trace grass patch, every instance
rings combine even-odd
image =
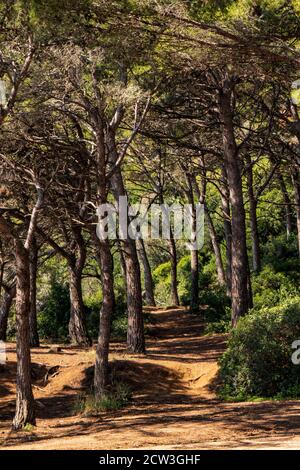
[[[23,431],[28,432],[33,432],[35,430],[35,426],[29,423],[26,423],[23,428]]]
[[[112,411],[116,411],[122,408],[127,405],[131,397],[132,393],[130,387],[124,383],[120,382],[112,386],[100,399],[96,399],[94,395],[90,394],[86,394],[79,397],[75,405],[75,409],[74,410],[76,414],[81,414],[85,416],[92,416],[97,415],[102,412]]]

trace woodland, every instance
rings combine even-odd
[[[0,420],[15,431],[38,429],[43,399],[35,397],[43,386],[36,380],[41,368],[31,356],[50,350],[59,357],[73,352],[91,361],[88,383],[72,411],[85,416],[117,410],[124,414],[134,398],[126,379],[139,361],[151,360],[156,337],[169,342],[167,359],[179,353],[180,339],[198,333],[187,349],[197,363],[197,347],[206,341],[208,362],[214,357],[219,344],[216,370],[210,385],[220,403],[259,400],[292,400],[299,406],[300,388],[300,260],[300,0],[23,0],[0,0],[0,339],[7,348],[8,362],[0,365]],[[98,238],[97,232],[97,206],[118,201],[123,195],[132,204],[189,204],[195,216],[197,203],[204,207],[204,243],[200,250],[189,249],[185,240],[177,240],[171,228],[169,239]],[[121,377],[113,369],[110,353],[119,344],[128,361]],[[47,383],[65,372],[47,367]],[[7,389],[14,391],[6,401]]]

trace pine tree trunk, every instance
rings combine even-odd
[[[217,277],[220,285],[222,285],[222,286],[226,284],[226,279],[220,247],[217,237],[217,236],[211,216],[205,204],[205,212],[208,228],[211,241],[216,261]]]
[[[257,219],[256,210],[257,212],[257,202],[253,199],[249,199],[250,207],[250,225],[251,233],[252,251],[252,255],[253,271],[258,273],[261,269],[261,264],[260,247],[258,230]]]
[[[170,284],[171,298],[171,302],[173,306],[180,306],[178,291],[177,268],[177,254],[176,243],[173,234],[172,228],[170,226],[169,238],[167,242],[169,249],[171,268],[171,280]],[[164,201],[162,190],[159,196],[160,204],[163,205]]]
[[[177,267],[177,252],[175,240],[173,236],[172,230],[170,230],[170,238],[168,241],[170,255],[171,267],[171,301],[172,305],[176,306],[180,305],[178,293]]]
[[[190,207],[191,213],[191,241],[190,239],[191,247],[190,251],[191,261],[191,281],[190,304],[190,310],[195,313],[199,307],[199,260],[198,256],[197,233],[197,216],[195,204],[194,190],[193,183],[195,187],[197,192],[198,187],[196,182],[194,178],[190,175],[186,168],[184,168],[187,184],[187,188],[186,193]],[[203,196],[203,203],[204,201],[204,194]]]
[[[231,80],[227,78],[224,82],[219,94],[219,105],[223,136],[223,145],[230,195],[230,200],[232,212],[232,284],[231,292],[232,302],[232,326],[236,326],[239,318],[247,312],[248,308],[248,267],[247,258],[246,235],[245,214],[242,187],[242,180],[238,158],[238,152],[235,140],[233,122],[233,112],[231,103],[233,90],[234,86]]]
[[[254,194],[253,187],[253,175],[251,163],[251,158],[248,156],[246,159],[246,163],[248,167],[247,170],[247,181],[248,191],[249,205],[250,227],[251,232],[252,252],[252,257],[253,271],[258,273],[261,269],[261,265],[260,248],[258,228],[257,219],[257,201]]]
[[[192,213],[192,221],[191,225],[192,231],[191,243],[192,241],[191,256],[191,291],[190,308],[192,312],[196,312],[199,307],[199,260],[198,256],[197,235],[197,217],[192,186],[192,182],[190,180],[189,204],[190,202]]]
[[[130,352],[135,353],[145,353],[145,348],[144,327],[141,282],[141,278],[136,246],[135,240],[128,237],[120,242],[123,251],[125,264],[126,278],[127,306],[128,318],[127,347]],[[123,178],[119,167],[111,178],[111,185],[114,197],[118,203],[119,201],[119,196],[126,196]]]
[[[16,273],[16,323],[17,335],[16,343],[17,355],[16,404],[16,409],[13,424],[13,429],[19,429],[23,427],[27,424],[35,425],[35,408],[31,382],[30,338],[29,333],[30,297],[30,279],[29,256],[27,250],[21,246],[21,242],[16,242],[15,247]]]
[[[119,239],[115,242],[117,242],[118,249],[120,257],[121,271],[124,279],[124,283],[126,292],[127,292],[126,271],[126,266],[125,259],[122,247]]]
[[[228,180],[227,177],[227,173],[224,168],[222,174],[224,181],[225,179],[225,184],[222,189],[221,202],[222,209],[223,215],[224,232],[226,245],[226,292],[229,297],[231,297],[232,279],[232,237],[231,218],[229,198],[229,192],[227,184]]]
[[[81,276],[81,272],[74,267],[69,266],[69,281],[70,303],[70,313],[69,330],[69,334],[71,342],[79,346],[89,346],[91,343],[87,333],[84,307],[82,295]]]
[[[113,261],[108,240],[100,240],[96,239],[96,244],[99,254],[100,265],[101,271],[103,300],[100,313],[99,332],[97,345],[94,378],[94,389],[96,398],[100,398],[106,390],[108,384],[109,360],[109,346],[111,326],[111,322],[114,306],[114,291],[113,268]]]
[[[16,294],[16,286],[14,285],[10,288],[5,290],[3,294],[2,298],[0,302],[0,340],[2,341],[6,341],[7,337],[7,331],[8,319],[10,310],[12,303],[13,300]]]
[[[198,310],[199,306],[199,264],[198,251],[196,250],[191,250],[191,293],[190,308],[192,312],[196,312]]]
[[[37,324],[37,319],[36,296],[36,290],[37,272],[38,254],[38,250],[35,238],[30,249],[30,314],[29,318],[30,332],[30,347],[39,347],[40,343],[39,342],[39,338]]]
[[[193,179],[194,185],[199,202],[204,205],[205,216],[207,223],[209,234],[213,249],[216,261],[216,267],[218,280],[221,286],[226,284],[226,279],[224,267],[219,244],[216,233],[212,218],[208,209],[206,202],[206,172],[204,169],[204,174],[202,180],[202,185],[201,183],[202,190],[200,191],[199,187],[196,181],[196,178]],[[203,167],[202,172],[204,168],[204,161],[201,161]]]
[[[144,278],[145,299],[146,305],[151,306],[155,306],[154,289],[153,281],[152,276],[151,269],[144,242],[143,239],[139,239],[137,243],[138,243],[138,250],[141,262],[143,266]]]
[[[94,376],[94,388],[95,396],[99,399],[106,389],[108,384],[109,358],[109,347],[111,322],[114,306],[114,285],[113,258],[111,254],[109,239],[99,239],[95,231],[92,230],[91,234],[96,247],[96,257],[100,266],[101,271],[102,293],[103,298],[100,312],[99,327]],[[102,106],[101,99],[97,98],[98,110],[92,108],[91,112],[96,138],[97,147],[96,145],[97,191],[98,204],[107,204],[108,183],[106,175],[107,152],[107,142],[105,142],[103,114],[101,110]],[[101,218],[98,223],[102,224]]]
[[[127,336],[127,347],[130,352],[135,353],[144,353],[145,351],[144,324],[143,319],[142,302],[141,285],[140,272],[136,248],[135,241],[128,239],[123,241],[126,270],[127,298],[128,325]]]

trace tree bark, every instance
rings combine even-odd
[[[100,313],[99,332],[97,345],[94,378],[94,389],[96,398],[100,398],[107,389],[109,373],[109,346],[111,327],[111,320],[115,303],[114,296],[113,263],[113,261],[108,240],[102,240],[96,239],[96,246],[99,252],[99,258],[101,271],[102,289],[103,300]]]
[[[40,344],[39,339],[37,324],[37,318],[36,295],[37,268],[38,258],[38,250],[36,240],[34,237],[30,251],[29,257],[30,261],[30,313],[29,317],[30,337],[30,347],[39,347]]]
[[[137,253],[135,240],[130,238],[127,234],[127,238],[121,241],[121,246],[123,250],[124,256],[126,276],[127,304],[128,321],[127,340],[127,347],[130,352],[135,353],[145,353],[144,323],[143,320],[141,280],[140,270]],[[111,179],[111,184],[113,195],[118,203],[120,196],[126,196],[126,192],[120,168],[118,168]]]
[[[231,292],[232,302],[232,326],[236,326],[239,318],[247,312],[248,308],[248,275],[246,237],[245,212],[244,207],[241,175],[238,158],[238,151],[234,134],[233,118],[232,97],[234,86],[233,81],[229,78],[225,78],[223,85],[219,92],[219,104],[220,116],[222,127],[224,156],[227,172],[230,196],[232,215],[232,284]]]
[[[188,188],[187,188],[186,192],[188,200],[191,210],[191,247],[190,251],[191,259],[191,285],[190,306],[190,310],[195,313],[199,307],[199,263],[197,241],[197,217],[195,203],[193,184],[193,178],[185,169],[185,174]]]
[[[196,250],[191,250],[191,293],[190,308],[192,312],[194,312],[198,310],[199,306],[199,264],[198,251]]]
[[[87,333],[85,317],[84,306],[82,295],[81,276],[81,271],[74,266],[69,266],[69,281],[70,303],[70,313],[69,330],[69,334],[71,342],[79,346],[89,346],[91,343]]]
[[[247,184],[249,203],[250,228],[251,232],[252,254],[252,263],[254,272],[259,272],[261,269],[261,265],[260,246],[258,229],[257,218],[257,200],[255,197],[253,187],[253,176],[251,160],[250,156],[247,156],[246,160],[247,168],[246,174],[247,176]]]
[[[16,287],[14,284],[11,288],[7,289],[5,289],[0,303],[0,340],[2,341],[6,341],[7,337],[7,331],[8,319],[10,310],[12,303],[13,300],[16,294]]]
[[[151,306],[155,306],[154,287],[150,265],[145,246],[143,239],[139,239],[138,242],[138,250],[141,262],[143,266],[144,278],[145,299],[146,305]]]
[[[170,230],[170,237],[168,241],[170,255],[171,267],[171,301],[172,305],[176,306],[180,305],[178,293],[177,267],[177,252],[176,245],[172,230]]]
[[[126,269],[127,297],[128,324],[127,337],[127,347],[130,352],[135,353],[144,353],[145,351],[144,324],[143,319],[142,303],[141,286],[140,273],[136,248],[135,241],[129,239],[124,241],[124,249]]]
[[[99,399],[106,390],[108,384],[109,348],[111,322],[114,306],[114,288],[113,259],[111,254],[109,241],[106,237],[99,239],[96,233],[92,230],[92,235],[96,248],[96,255],[101,271],[101,277],[103,298],[100,312],[98,342],[97,342],[95,366],[94,377],[94,390],[96,398]],[[104,127],[104,123],[101,98],[98,92],[98,87],[94,85],[94,89],[97,100],[98,108],[91,107],[90,112],[95,133],[97,146],[96,149],[97,181],[97,200],[98,204],[107,204],[108,182],[106,172],[106,165],[107,161],[106,154],[107,147],[105,144]],[[97,223],[101,223],[101,218]]]
[[[223,286],[224,285],[226,284],[226,278],[225,273],[220,247],[215,229],[212,218],[206,204],[205,204],[204,208],[210,237],[216,261],[217,279],[218,277],[219,284]]]
[[[231,297],[232,279],[232,238],[231,215],[230,208],[228,182],[227,173],[224,167],[222,171],[224,182],[221,195],[221,203],[224,220],[224,231],[226,247],[226,292],[229,297]]]
[[[75,252],[74,256],[69,259],[69,281],[70,303],[69,335],[72,343],[77,345],[86,347],[91,345],[91,340],[89,337],[86,326],[86,319],[82,293],[82,287],[81,283],[82,279],[82,271],[83,271],[86,259],[86,249],[81,228],[77,226],[73,226],[72,230],[74,238],[74,242]]]
[[[127,288],[126,273],[126,265],[124,255],[121,244],[119,239],[116,240],[120,257],[121,270],[124,280],[125,291],[127,292]]]
[[[177,267],[177,253],[176,244],[171,226],[170,228],[169,238],[167,242],[169,249],[171,268],[171,280],[170,284],[171,296],[171,301],[172,305],[176,306],[180,305],[178,293]],[[165,204],[164,203],[164,199],[163,195],[162,188],[160,188],[159,199],[161,205]]]
[[[225,273],[220,247],[215,229],[211,215],[205,200],[206,196],[206,171],[202,180],[202,188],[201,192],[195,178],[193,179],[195,190],[196,188],[196,193],[200,203],[203,204],[210,238],[215,256],[216,262],[217,277],[220,285],[226,285],[226,278]],[[202,162],[203,166],[204,168],[204,162]]]
[[[29,325],[30,303],[30,277],[29,258],[28,251],[22,246],[21,242],[15,242],[15,249],[16,271],[16,317],[17,339],[16,347],[17,353],[16,405],[16,410],[13,422],[13,429],[19,429],[28,424],[35,425],[35,409],[31,383],[31,370]]]

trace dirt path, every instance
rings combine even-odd
[[[115,343],[112,348],[111,359],[120,378],[130,382],[134,392],[132,402],[124,409],[117,412],[104,413],[96,417],[84,417],[74,414],[74,404],[79,394],[84,391],[90,375],[94,357],[94,349],[84,350],[69,347],[58,353],[49,353],[49,346],[33,350],[32,362],[60,366],[58,374],[53,377],[46,386],[41,386],[37,376],[34,389],[38,407],[38,427],[30,432],[8,434],[14,406],[14,381],[15,361],[14,344],[9,345],[9,367],[6,372],[0,374],[0,438],[2,437],[2,448],[11,449],[175,449],[284,448],[300,448],[300,401],[247,403],[221,403],[214,394],[213,389],[217,371],[217,359],[225,347],[225,339],[223,335],[202,336],[203,328],[199,320],[182,309],[153,311],[154,324],[147,340],[147,356],[127,356],[123,344]]]

